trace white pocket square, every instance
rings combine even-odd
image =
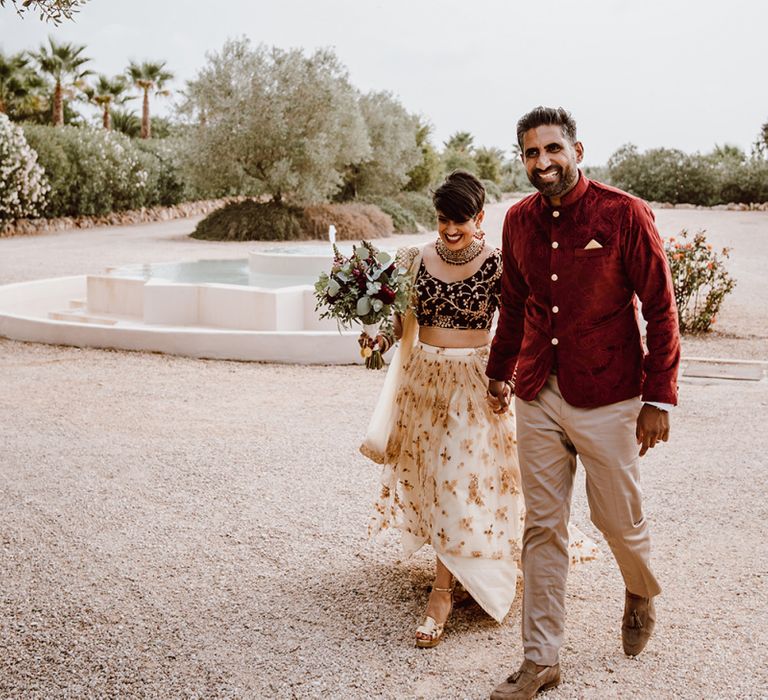
[[[586,250],[597,249],[604,247],[597,240],[593,239],[591,239],[584,249]]]

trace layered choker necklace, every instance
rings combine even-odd
[[[466,247],[457,251],[450,250],[441,238],[436,239],[436,251],[440,258],[445,262],[452,265],[462,265],[470,262],[479,256],[485,245],[484,241],[475,239]]]

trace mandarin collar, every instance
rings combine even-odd
[[[556,207],[550,203],[549,199],[543,195],[541,195],[541,199],[546,208],[554,208],[561,209],[576,203],[586,192],[589,186],[590,181],[579,168],[579,179],[573,189],[569,191],[566,195],[561,198],[561,204]]]

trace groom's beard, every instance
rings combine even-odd
[[[578,179],[578,170],[570,167],[563,169],[558,166],[554,166],[546,171],[549,172],[553,170],[557,171],[559,175],[557,179],[544,181],[540,178],[539,171],[534,171],[528,178],[532,185],[543,195],[549,197],[557,197],[569,191],[576,183]]]

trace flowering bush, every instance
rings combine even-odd
[[[0,113],[0,226],[4,221],[38,215],[46,200],[46,195],[50,188],[43,169],[37,162],[37,155],[27,142],[21,128],[11,123],[5,114]]]
[[[121,133],[88,127],[25,125],[24,130],[30,145],[34,148],[51,184],[50,199],[43,213],[47,217],[104,215],[111,212],[157,205],[175,204],[182,199],[183,185],[174,178],[172,156],[168,147],[153,142],[139,145]]]
[[[671,237],[665,241],[665,249],[670,266],[681,332],[700,333],[708,331],[716,321],[716,317],[725,296],[732,291],[736,283],[730,276],[724,266],[724,258],[729,257],[729,248],[723,248],[720,256],[714,251],[712,245],[707,243],[705,233],[701,231],[695,234],[691,240],[685,228],[680,234],[680,238]]]
[[[370,242],[362,241],[360,246],[353,246],[352,256],[345,257],[334,244],[334,257],[330,274],[323,272],[315,285],[316,310],[322,310],[320,318],[335,318],[340,326],[350,327],[352,323],[363,323],[364,331],[360,341],[367,368],[379,369],[383,366],[382,351],[378,342],[379,324],[389,321],[394,313],[404,314],[409,303],[410,281],[407,269],[399,266],[387,252],[377,250]]]
[[[148,174],[141,166],[139,155],[128,138],[121,134],[100,129],[70,126],[58,127],[27,125],[24,132],[36,152],[53,188],[44,214],[49,217],[102,215],[123,209],[139,208],[145,204],[145,193]]]
[[[190,195],[185,181],[181,174],[179,162],[180,152],[183,147],[182,139],[172,137],[166,138],[136,139],[129,142],[142,152],[142,167],[148,172],[149,178],[146,195],[147,201],[147,206],[155,205],[168,206],[174,205],[187,199]],[[156,133],[155,122],[153,118],[152,127],[153,133]]]

